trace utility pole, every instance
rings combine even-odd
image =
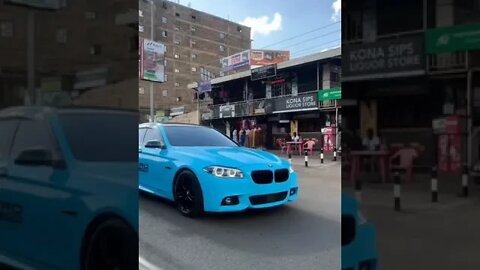
[[[150,122],[155,122],[155,117],[154,98],[154,92],[153,94],[154,89],[154,85],[153,81],[150,81]],[[155,9],[155,5],[153,1],[149,1],[150,5],[150,40],[154,41],[154,22],[155,14],[154,16]]]

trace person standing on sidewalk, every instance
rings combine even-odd
[[[245,146],[246,137],[246,133],[245,129],[241,129],[239,133],[240,140],[238,141],[240,141],[240,145],[243,146]]]
[[[238,143],[239,141],[238,136],[238,132],[236,128],[235,127],[232,133],[232,137],[234,138],[232,138],[234,142]]]

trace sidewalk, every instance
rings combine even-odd
[[[382,184],[366,183],[362,190],[362,197],[361,208],[370,223],[375,225],[377,232],[377,240],[379,255],[379,269],[397,270],[412,269],[477,269],[480,264],[480,256],[478,256],[478,246],[480,246],[480,236],[478,232],[480,228],[480,187],[472,184],[469,189],[470,193],[468,199],[457,196],[460,190],[460,180],[456,181],[439,183],[439,202],[431,203],[430,181],[420,180],[414,183],[402,185],[401,198],[402,211],[398,212],[394,211],[393,183]],[[343,183],[342,191],[352,193],[354,188],[348,183]]]

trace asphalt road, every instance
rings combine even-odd
[[[210,270],[261,269],[265,270],[298,269],[340,269],[340,194],[341,190],[340,173],[340,163],[327,162],[321,166],[319,160],[310,160],[310,167],[304,168],[303,159],[296,159],[293,167],[298,171],[300,188],[299,198],[294,202],[278,208],[256,211],[249,211],[240,213],[208,215],[198,219],[189,219],[180,215],[170,202],[142,193],[140,197],[140,269],[156,269],[169,270],[186,269]]]

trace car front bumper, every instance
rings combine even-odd
[[[266,208],[278,206],[296,200],[298,196],[298,190],[297,173],[291,173],[289,179],[283,183],[257,184],[248,176],[242,179],[222,179],[214,176],[207,173],[203,173],[200,180],[203,193],[204,205],[205,212],[232,212],[245,210],[249,208]],[[222,201],[228,197],[235,197],[238,202],[232,205],[222,205]],[[291,189],[295,191],[291,195]]]

